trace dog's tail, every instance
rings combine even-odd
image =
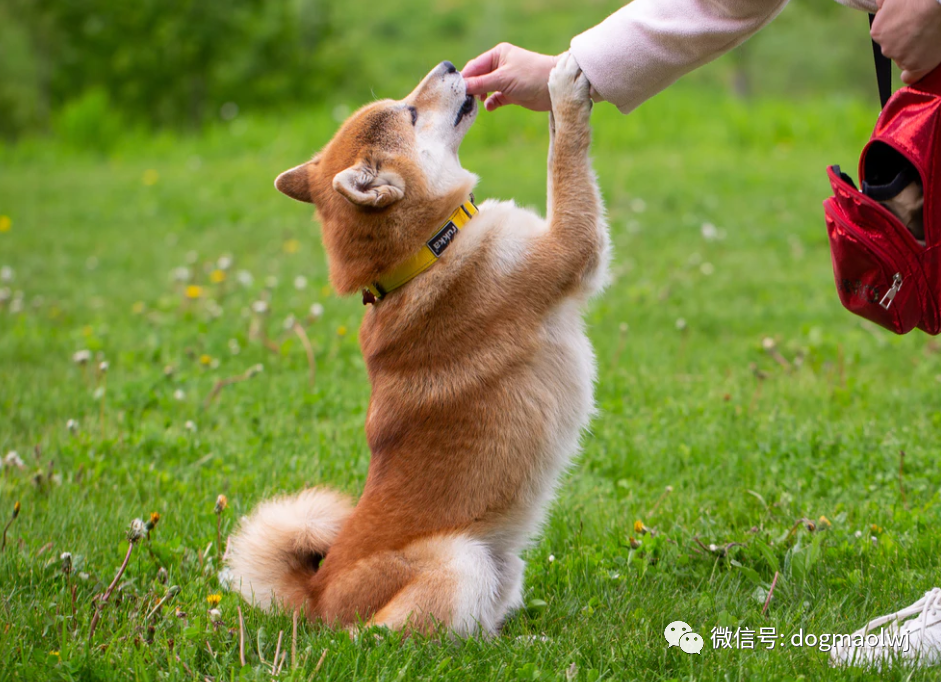
[[[267,610],[274,604],[297,605],[303,603],[305,587],[310,577],[314,574],[353,508],[350,498],[325,488],[311,488],[296,495],[276,498],[260,503],[248,517],[243,517],[239,528],[229,539],[226,564],[220,579],[228,589],[238,591],[247,601]]]

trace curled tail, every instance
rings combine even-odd
[[[260,503],[248,517],[244,517],[237,531],[229,538],[226,565],[221,578],[227,588],[238,592],[249,602],[266,610],[278,603],[297,605],[303,603],[307,582],[315,572],[353,508],[350,498],[325,488],[311,488],[293,496],[279,497]]]

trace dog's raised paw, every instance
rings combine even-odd
[[[591,109],[590,84],[570,52],[564,52],[550,74],[548,83],[553,115],[562,122],[572,119],[587,123],[587,116]]]

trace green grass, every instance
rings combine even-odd
[[[851,168],[873,122],[874,110],[842,100],[796,103],[763,99],[750,105],[678,87],[625,118],[605,106],[596,108],[594,153],[616,248],[613,284],[586,314],[599,361],[598,412],[578,463],[565,479],[543,534],[527,553],[526,609],[494,640],[362,638],[300,624],[296,670],[287,663],[280,679],[310,680],[325,650],[316,679],[649,680],[858,679],[867,673],[829,671],[826,655],[812,648],[712,650],[712,627],[775,627],[779,633],[849,633],[872,617],[906,606],[938,581],[941,470],[937,467],[939,346],[918,332],[898,339],[843,312],[834,289],[820,201],[828,194],[824,166],[835,161]],[[280,631],[289,650],[291,618],[244,608],[247,667],[239,665],[237,596],[223,593],[219,627],[209,621],[207,595],[218,593],[215,497],[227,494],[230,507],[220,516],[224,535],[258,500],[320,482],[357,494],[369,461],[362,427],[369,391],[355,336],[363,306],[330,294],[317,226],[306,207],[278,195],[270,185],[276,173],[303,160],[328,139],[337,125],[327,110],[283,119],[240,119],[193,139],[166,135],[119,140],[107,159],[71,151],[56,141],[34,141],[0,151],[0,210],[13,224],[0,238],[0,264],[13,267],[24,310],[0,309],[0,455],[15,449],[26,468],[5,468],[0,479],[0,523],[22,502],[0,561],[0,677],[7,679],[267,679]],[[543,206],[547,128],[543,115],[506,110],[480,119],[466,140],[461,159],[482,176],[477,195]],[[95,605],[124,557],[129,521],[156,511],[162,516],[150,539],[138,545],[89,645],[87,640]],[[306,358],[298,340],[281,332],[286,315],[304,319],[315,301],[324,304],[324,316],[307,327],[317,360],[316,384],[308,388]],[[662,628],[681,618],[707,639],[699,658],[666,647]],[[248,338],[248,308],[269,292],[268,334],[281,345],[275,353]],[[109,361],[104,407],[95,396],[96,374],[72,364],[71,354],[84,347]],[[203,298],[189,303],[168,275],[191,254]],[[216,379],[237,375],[258,362],[265,370],[254,379],[227,387],[208,409],[202,406]],[[235,259],[224,285],[210,284],[208,272],[223,253]],[[879,679],[932,679],[932,672],[896,670]],[[181,590],[148,620],[147,615],[172,584]],[[770,337],[790,367],[779,365],[761,346]],[[724,558],[702,550],[704,545],[735,543]],[[766,615],[762,599],[777,571],[779,577]],[[61,572],[60,553],[75,557],[71,577]],[[702,224],[713,223],[723,239],[705,240]],[[637,519],[657,531],[655,538],[632,530]],[[797,522],[826,516],[813,534]],[[237,284],[235,271],[250,270],[254,284]],[[899,451],[904,450],[904,498],[900,491]]]

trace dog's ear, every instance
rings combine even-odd
[[[280,174],[275,181],[275,186],[280,192],[296,200],[308,203],[314,203],[310,185],[310,174],[312,170],[319,162],[319,157],[315,157],[312,161],[299,165]]]
[[[367,160],[363,160],[336,175],[333,180],[333,188],[354,204],[365,207],[382,208],[395,203],[404,197],[405,181],[399,174],[390,169],[379,169],[375,163]]]

